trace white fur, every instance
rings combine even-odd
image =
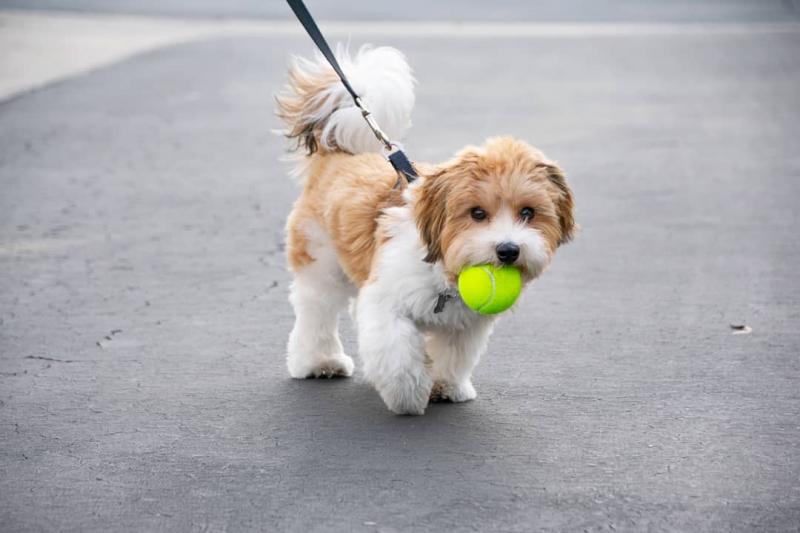
[[[352,376],[354,365],[352,359],[344,353],[338,333],[339,312],[355,294],[355,289],[339,266],[335,251],[329,237],[316,224],[310,223],[304,228],[309,241],[309,249],[316,260],[296,274],[290,289],[290,301],[294,308],[296,320],[288,342],[287,366],[291,376],[298,379],[310,377],[331,377],[337,375]]]
[[[466,401],[476,397],[470,379],[471,372],[485,347],[494,319],[471,312],[458,298],[447,303],[442,313],[433,313],[440,292],[454,289],[449,285],[439,263],[432,265],[423,261],[425,251],[408,207],[389,209],[387,214],[393,219],[393,236],[380,250],[375,266],[375,281],[362,288],[358,297],[357,312],[359,347],[365,378],[374,385],[391,411],[404,414],[423,414],[435,383],[440,390],[447,389],[452,393],[446,396],[453,401]],[[427,369],[426,352],[431,364]]]
[[[399,143],[411,125],[410,115],[415,102],[413,77],[410,68],[401,52],[391,47],[362,47],[353,59],[344,47],[338,46],[336,55],[341,67],[354,89],[371,112],[374,119],[391,141]],[[310,122],[326,122],[320,141],[323,148],[331,150],[335,146],[354,154],[366,152],[381,152],[383,146],[374,135],[342,83],[338,79],[316,97],[323,103],[314,107],[315,111],[307,116]],[[325,58],[318,53],[315,61],[295,57],[295,68],[312,75],[332,70]]]

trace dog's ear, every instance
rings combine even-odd
[[[561,169],[555,164],[548,163],[544,165],[550,182],[555,186],[555,194],[554,201],[558,215],[561,234],[558,243],[559,246],[572,240],[576,229],[576,225],[574,221],[574,204],[572,192],[566,181],[566,177]]]
[[[434,263],[443,257],[441,238],[447,216],[447,195],[449,187],[446,168],[442,168],[425,177],[418,192],[418,196],[415,203],[415,220],[422,239],[427,249],[427,253],[424,260],[430,263]]]
[[[445,230],[450,211],[453,207],[452,202],[448,201],[452,194],[463,189],[469,178],[477,173],[481,165],[482,150],[473,146],[467,146],[452,160],[435,169],[424,177],[417,194],[414,215],[421,237],[428,250],[424,260],[431,263],[443,259],[448,237]]]

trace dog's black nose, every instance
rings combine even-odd
[[[519,256],[520,250],[519,246],[517,244],[510,242],[503,242],[496,246],[496,253],[499,260],[504,264],[511,264],[515,262]]]

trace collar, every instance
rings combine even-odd
[[[436,314],[441,313],[444,309],[447,302],[454,299],[458,298],[458,292],[454,289],[448,289],[443,291],[438,294],[435,306],[433,312]]]

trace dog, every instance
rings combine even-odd
[[[297,144],[295,175],[302,180],[302,192],[289,215],[286,228],[288,265],[293,275],[289,298],[296,316],[288,343],[287,369],[292,378],[352,376],[355,362],[344,352],[338,333],[338,315],[349,306],[357,326],[359,353],[364,375],[393,413],[422,415],[430,401],[466,402],[477,397],[470,377],[487,345],[496,318],[471,311],[457,295],[457,278],[462,268],[477,264],[514,265],[520,269],[524,287],[543,273],[559,246],[571,240],[576,228],[573,218],[573,194],[561,169],[534,147],[509,137],[490,138],[481,146],[466,146],[450,160],[437,165],[415,163],[420,178],[406,185],[381,154],[382,148],[330,65],[321,56],[313,60],[293,58],[286,88],[276,96],[277,114],[288,126],[283,133]],[[415,80],[403,54],[391,47],[363,48],[353,57],[340,47],[337,53],[342,68],[389,138],[399,140],[410,126]]]

